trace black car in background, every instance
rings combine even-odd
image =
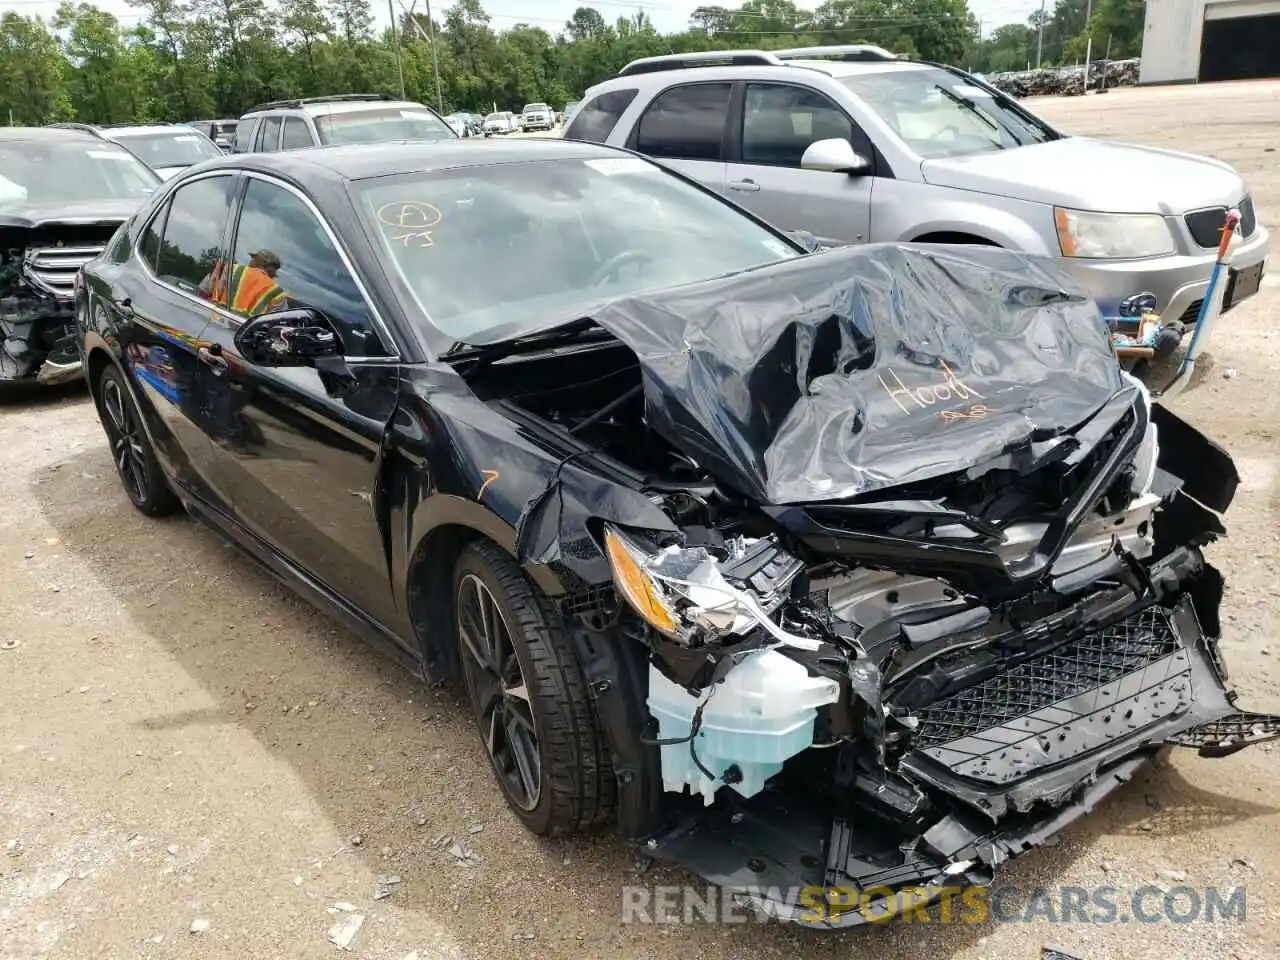
[[[1217,642],[1223,581],[1199,550],[1218,535],[1238,480],[1230,456],[1156,403],[1118,368],[1095,305],[1054,264],[1001,250],[876,246],[812,253],[718,196],[643,158],[604,146],[554,140],[494,144],[457,140],[225,157],[171,179],[84,274],[77,298],[81,354],[125,492],[145,515],[187,509],[425,678],[462,678],[497,779],[513,812],[536,834],[565,833],[610,820],[650,854],[683,863],[778,915],[836,927],[868,918],[882,907],[825,911],[867,891],[986,882],[996,864],[1041,842],[1095,805],[1168,742],[1222,754],[1277,735],[1277,718],[1239,712],[1226,686]]]
[[[36,384],[52,384],[77,380],[81,372],[72,305],[74,282],[81,266],[98,255],[117,230],[158,187],[161,179],[129,151],[89,131],[46,128],[0,127],[0,394]]]

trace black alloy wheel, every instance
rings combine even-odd
[[[118,370],[113,366],[107,366],[100,377],[97,404],[100,419],[107,436],[112,460],[126,492],[135,507],[147,516],[161,516],[180,510],[180,503],[170,488],[157,462],[142,424],[140,414]]]
[[[539,835],[563,835],[606,820],[612,813],[614,786],[607,751],[567,628],[554,607],[533,587],[507,555],[490,543],[476,542],[463,549],[454,572],[453,613],[463,678],[484,747],[509,807],[530,830]]]
[[[542,765],[529,691],[503,613],[489,589],[476,573],[465,573],[459,583],[457,602],[457,625],[472,698],[485,746],[510,802],[522,811],[533,811],[537,806],[542,792]]]

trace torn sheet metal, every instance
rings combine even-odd
[[[635,351],[644,371],[648,425],[753,500],[780,504],[842,499],[964,470],[1032,442],[1065,433],[1087,420],[1125,385],[1097,307],[1075,280],[1050,261],[1001,250],[872,245],[829,251],[714,280],[611,302],[593,318]]]

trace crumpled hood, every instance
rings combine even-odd
[[[0,227],[15,227],[32,228],[51,223],[72,224],[97,223],[122,223],[134,214],[142,204],[142,199],[67,202],[0,204]]]
[[[648,425],[737,491],[762,503],[783,504],[847,499],[896,485],[938,477],[981,464],[1023,444],[1074,429],[1125,386],[1098,310],[1077,282],[1052,261],[995,249],[869,245],[806,256],[731,276],[614,301],[593,318],[636,352],[643,371]]]
[[[1247,191],[1243,179],[1227,165],[1211,159],[1178,152],[1079,137],[1070,137],[1050,142],[956,158],[926,160],[921,166],[922,177],[931,184],[1095,211],[1176,215],[1204,207],[1236,205]]]

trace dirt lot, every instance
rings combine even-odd
[[[1026,891],[1038,885],[1115,886],[1123,897],[1141,884],[1248,885],[1245,923],[903,925],[824,935],[777,925],[622,926],[621,884],[691,882],[678,871],[655,868],[638,878],[633,854],[609,836],[555,843],[533,840],[505,811],[461,702],[451,691],[427,690],[247,565],[215,536],[186,519],[150,523],[135,513],[118,487],[94,413],[82,393],[0,409],[0,843],[0,957],[319,957],[339,954],[325,934],[352,911],[366,917],[350,954],[371,959],[638,956],[687,960],[716,957],[1039,958],[1042,944],[1053,941],[1085,959],[1268,958],[1280,955],[1280,779],[1273,754],[1257,749],[1217,762],[1182,754],[1129,786],[1054,846],[1026,856],[1001,876]],[[1216,371],[1175,406],[1232,450],[1246,483],[1231,516],[1232,537],[1211,552],[1230,580],[1228,658],[1250,706],[1280,711],[1277,575],[1280,539],[1276,432],[1280,429],[1279,270],[1256,298],[1232,314],[1215,338]],[[1280,224],[1279,82],[1116,92],[1100,98],[1036,101],[1034,107],[1069,130],[1209,153],[1234,164],[1251,180],[1262,222]],[[449,849],[457,841],[479,856],[463,865]],[[402,878],[383,899],[373,897],[386,874]]]

